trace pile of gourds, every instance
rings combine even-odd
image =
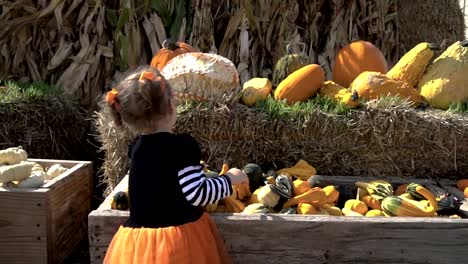
[[[28,158],[28,153],[19,146],[0,150],[0,187],[7,188],[39,188],[49,181],[66,172],[68,169],[59,164],[55,164],[46,169],[42,167],[39,163],[27,160]]]
[[[324,71],[320,65],[308,63],[308,58],[302,55],[289,53],[280,59],[275,66],[273,74],[273,83],[265,78],[255,78],[243,84],[242,102],[247,105],[252,106],[258,101],[264,100],[271,94],[275,99],[292,104],[305,101],[316,95],[329,97],[333,100],[352,107],[359,106],[359,97],[366,101],[380,98],[386,96],[395,96],[406,99],[414,105],[428,104],[435,108],[448,109],[450,104],[468,102],[468,78],[466,74],[468,70],[468,40],[455,42],[450,46],[437,58],[432,62],[434,51],[440,48],[435,44],[424,42],[417,45],[407,53],[389,70],[385,58],[380,50],[371,43],[366,41],[355,41],[342,48],[337,54],[333,67],[331,80],[326,80]]]
[[[248,186],[233,186],[234,194],[230,197],[224,199],[215,204],[204,206],[205,212],[216,213],[241,213],[245,214],[268,213],[313,215],[353,216],[377,217],[375,216],[424,217],[447,216],[459,218],[468,216],[459,208],[463,202],[452,194],[444,193],[437,190],[430,191],[427,187],[417,183],[402,184],[395,189],[389,182],[382,180],[376,180],[368,182],[356,182],[354,186],[337,186],[330,180],[323,176],[306,174],[296,170],[293,174],[282,170],[269,172],[264,174],[258,165],[249,162],[243,169],[251,181]],[[457,184],[460,188],[468,186],[468,180],[461,180]],[[304,167],[304,161],[300,160],[295,167]],[[210,171],[212,178],[218,175]],[[356,195],[352,189],[356,190]]]

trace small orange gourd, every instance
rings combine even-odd
[[[458,186],[456,187],[463,191],[464,190],[468,187],[468,179],[460,179],[462,180],[458,180],[456,184]]]
[[[381,210],[381,204],[370,195],[364,195],[361,199],[361,201],[365,203],[369,208],[374,209]]]
[[[280,83],[277,87],[274,94],[274,98],[278,100],[285,100],[290,105],[291,105],[297,102],[305,101],[309,98],[317,93],[325,79],[325,72],[319,65],[315,64],[310,64],[295,71],[282,81]]]
[[[351,199],[347,200],[344,206],[344,208],[345,208],[358,213],[362,215],[364,215],[367,213],[368,209],[367,205],[363,202],[359,200],[355,199]]]
[[[398,196],[404,194],[406,191],[406,187],[407,189],[408,184],[402,184],[399,186],[398,187],[395,192],[395,196]]]

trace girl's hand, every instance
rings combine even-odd
[[[249,182],[248,176],[241,170],[236,168],[230,168],[226,174],[230,179],[231,180],[231,184],[234,185],[246,183],[250,183]]]

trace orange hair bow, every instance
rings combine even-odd
[[[140,76],[139,81],[141,82],[146,79],[152,81],[157,80],[160,82],[160,86],[163,93],[164,92],[166,88],[166,84],[164,80],[159,76],[155,76],[155,74],[154,72],[144,71]]]
[[[112,90],[107,92],[106,98],[106,102],[110,105],[115,107],[118,110],[120,108],[118,103],[117,103],[115,99],[116,99],[118,95],[118,91],[114,88],[112,88]]]

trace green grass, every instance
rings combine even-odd
[[[458,103],[452,104],[450,105],[448,111],[454,113],[464,113],[464,114],[468,113],[468,102],[460,102],[462,103]]]
[[[58,88],[42,82],[24,83],[20,83],[16,81],[8,80],[4,79],[0,79],[0,103],[8,103],[22,101],[32,101],[42,99],[51,96],[57,96],[62,94],[62,90]]]

